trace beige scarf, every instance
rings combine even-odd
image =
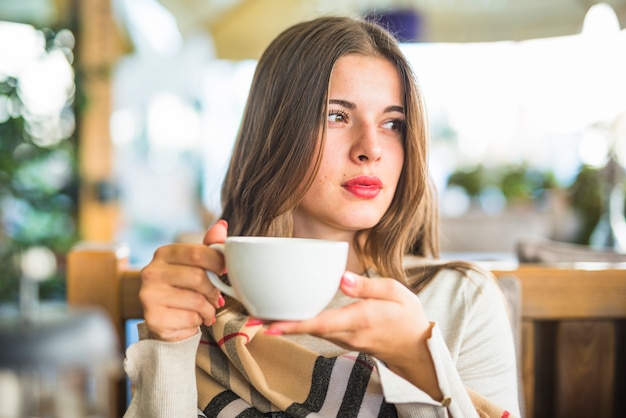
[[[304,417],[312,413],[320,417],[397,417],[394,405],[385,402],[378,374],[371,359],[366,354],[353,352],[334,357],[324,357],[285,338],[263,334],[263,325],[246,326],[248,316],[230,312],[222,312],[212,327],[203,327],[196,363],[196,373],[198,388],[198,406],[209,417]],[[508,417],[507,413],[474,393],[469,392],[481,417]]]

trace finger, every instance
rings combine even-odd
[[[249,316],[248,320],[245,325],[248,326],[253,326],[262,325],[268,323],[268,321],[262,319]]]
[[[141,272],[142,288],[148,288],[156,286],[158,288],[164,285],[193,291],[203,296],[214,306],[219,309],[223,304],[223,299],[219,290],[212,285],[208,279],[205,271],[201,268],[191,268],[188,266],[172,264],[163,269],[159,266],[151,265],[146,266]]]
[[[182,265],[195,267],[220,273],[224,268],[224,262],[222,254],[202,244],[197,244],[180,243],[176,244],[171,244],[160,247],[155,251],[153,259],[146,267],[150,269],[157,270],[163,269],[163,265]]]
[[[199,326],[203,323],[203,318],[196,313],[190,311],[178,310],[166,308],[161,308],[145,312],[144,318],[147,326],[152,336],[165,341],[175,341],[184,339],[196,334]]]
[[[325,310],[312,319],[300,321],[277,321],[269,324],[268,331],[275,334],[283,333],[288,334],[297,334],[302,333],[318,335],[324,335],[331,334],[348,330],[352,331],[365,328],[370,327],[375,320],[375,309],[367,308],[364,301],[352,303],[341,308]]]
[[[162,308],[154,311],[147,311],[145,314],[145,318],[146,322],[150,328],[161,332],[196,328],[202,324],[204,320],[200,315],[193,311],[166,308]]]
[[[150,311],[151,307],[156,307],[176,310],[190,312],[201,317],[200,323],[210,321],[215,317],[216,307],[211,303],[202,295],[196,292],[182,288],[159,286],[140,288],[139,296],[146,311]],[[182,324],[185,327],[190,325]]]
[[[186,266],[199,268],[201,270],[207,270],[212,271],[218,274],[222,274],[225,270],[224,258],[221,253],[202,244],[170,244],[157,249],[152,262],[143,269],[156,276],[161,275],[160,271],[173,266]]]
[[[211,227],[208,229],[204,236],[203,241],[204,245],[209,245],[215,243],[221,243],[225,242],[227,236],[228,228],[228,224],[226,220],[221,219]]]
[[[408,289],[399,282],[392,279],[385,279],[381,278],[373,279],[357,275],[351,272],[345,272],[342,278],[340,285],[342,292],[348,296],[364,299],[374,299],[387,300],[401,302]]]

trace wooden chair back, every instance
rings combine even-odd
[[[522,408],[527,417],[595,417],[600,418],[626,417],[626,266],[602,263],[576,264],[562,265],[534,265],[488,266],[498,278],[516,276],[521,288],[521,330],[520,349],[524,404]],[[128,246],[120,245],[80,244],[68,254],[67,277],[67,298],[70,305],[99,306],[108,312],[119,333],[122,350],[125,345],[124,321],[142,318],[142,309],[138,299],[140,280],[139,270],[130,266]],[[118,386],[117,410],[121,416],[126,404],[126,385],[121,381]]]

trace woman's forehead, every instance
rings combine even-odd
[[[384,107],[393,106],[403,107],[404,103],[403,84],[396,66],[387,59],[377,56],[372,56],[351,54],[342,57],[337,61],[329,82],[329,100],[339,103],[343,101],[352,104],[344,106],[349,108],[360,103],[369,103],[374,100],[384,103]]]

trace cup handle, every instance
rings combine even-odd
[[[223,293],[236,299],[236,296],[233,288],[222,281],[216,274],[212,272],[207,270],[205,272],[207,276],[211,283]],[[215,243],[208,246],[211,248],[223,254],[224,254],[224,243]]]

